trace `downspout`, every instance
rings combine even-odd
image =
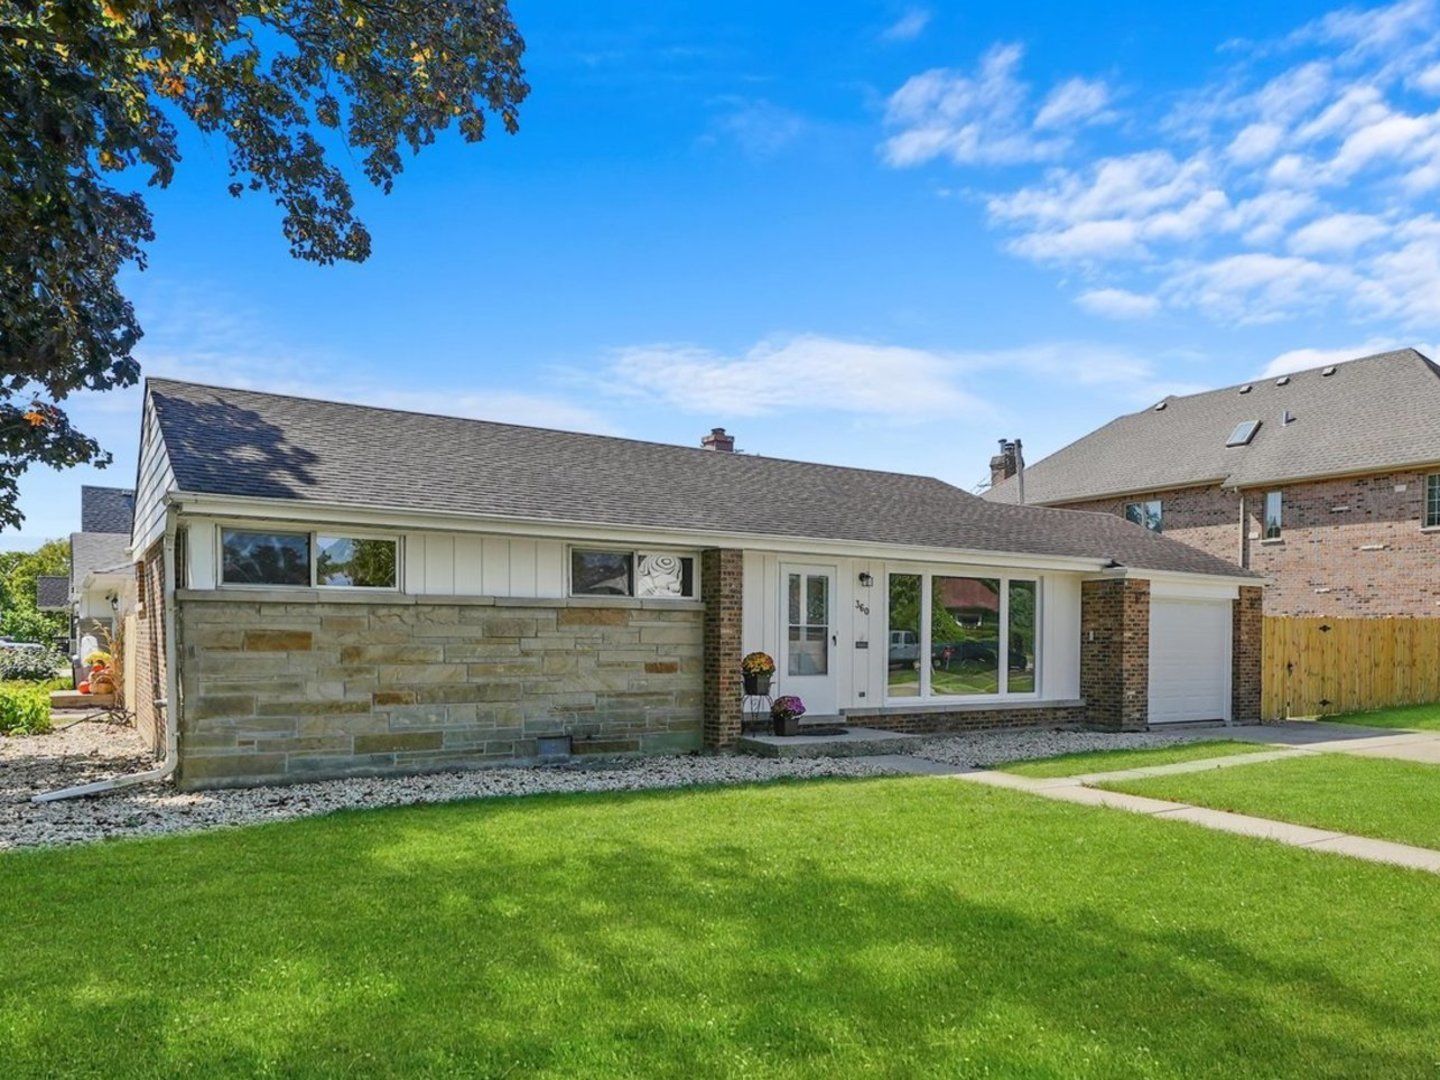
[[[1246,514],[1246,499],[1244,491],[1239,491],[1239,527],[1238,550],[1238,564],[1242,568],[1248,569],[1248,547],[1247,534],[1248,530]]]
[[[1019,504],[1024,505],[1026,501],[1025,496],[1025,465],[1021,440],[1017,438],[1014,442],[1014,448]]]
[[[165,723],[165,757],[159,765],[149,770],[85,784],[41,793],[32,797],[31,802],[37,804],[96,794],[153,781],[163,781],[172,775],[178,763],[178,722],[176,706],[179,700],[178,651],[178,610],[176,606],[174,577],[176,530],[175,512],[167,497],[166,522],[162,553],[162,572],[161,615],[164,626],[164,643],[166,670],[166,697],[155,701],[155,707],[163,710]]]

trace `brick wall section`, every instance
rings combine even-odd
[[[326,597],[244,600],[234,594],[181,594],[180,617],[183,696],[180,779],[181,787],[227,786],[465,767],[535,757],[538,736],[572,735],[576,753],[692,751],[701,748],[702,612],[699,604],[618,601],[599,606],[579,601],[463,602],[447,599],[409,603],[331,602]]]
[[[1265,614],[1320,617],[1385,616],[1440,617],[1440,532],[1422,532],[1425,473],[1387,474],[1283,487],[1283,528],[1280,543],[1249,541],[1250,567],[1272,579],[1265,598]],[[1262,533],[1263,492],[1253,492],[1247,498],[1248,533]]]
[[[1039,730],[1070,729],[1085,726],[1086,710],[1083,705],[1042,708],[1013,708],[948,712],[940,711],[895,712],[876,714],[863,711],[853,716],[846,714],[847,722],[864,727],[915,734],[960,733],[984,731]]]
[[[1163,534],[1233,563],[1238,563],[1241,556],[1240,533],[1240,495],[1235,491],[1223,491],[1217,486],[1153,492],[1130,496],[1061,504],[1064,508],[1106,513],[1123,518],[1126,504],[1156,499],[1162,502]]]
[[[709,749],[721,749],[731,746],[741,734],[743,681],[740,666],[742,658],[743,553],[734,549],[708,549],[701,553],[701,593],[705,604],[704,627],[704,667],[703,716],[704,746]]]
[[[1232,722],[1239,724],[1257,723],[1261,720],[1263,622],[1263,588],[1258,586],[1241,586],[1238,599],[1232,602]]]
[[[1139,731],[1146,729],[1148,718],[1149,628],[1150,591],[1148,581],[1131,579],[1085,581],[1082,585],[1081,616],[1081,694],[1086,703],[1088,725],[1102,730]]]
[[[1278,486],[1284,497],[1282,537],[1279,542],[1262,541],[1265,488],[1245,491],[1245,525],[1240,525],[1240,494],[1211,487],[1154,492],[1139,496],[1062,504],[1066,507],[1123,515],[1124,503],[1158,497],[1163,503],[1164,534],[1265,575],[1270,582],[1264,597],[1264,615],[1315,617],[1440,617],[1440,532],[1423,530],[1426,475],[1440,471],[1440,466],[1422,471],[1388,473]]]
[[[147,741],[156,757],[163,756],[165,745],[165,720],[163,708],[156,705],[156,701],[166,697],[164,574],[163,541],[151,547],[136,566],[138,599],[141,606],[134,621],[134,635],[124,642],[124,648],[133,653],[133,684],[123,688],[127,706],[135,715],[137,730]]]

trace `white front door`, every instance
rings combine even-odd
[[[799,696],[804,702],[808,716],[832,716],[838,711],[836,664],[838,657],[838,636],[835,606],[835,571],[833,567],[801,565],[781,565],[781,652],[777,682],[779,694]]]

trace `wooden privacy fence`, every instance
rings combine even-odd
[[[1440,701],[1440,618],[1322,618],[1268,617],[1264,619],[1262,695],[1262,713],[1265,719],[1327,715],[1400,705]]]

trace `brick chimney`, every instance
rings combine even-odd
[[[712,428],[710,433],[702,437],[701,445],[704,449],[721,452],[734,452],[734,437],[726,433],[723,427]]]
[[[991,486],[995,487],[1018,473],[1021,467],[1021,440],[1010,440],[1001,438],[999,442],[999,453],[990,459]]]

